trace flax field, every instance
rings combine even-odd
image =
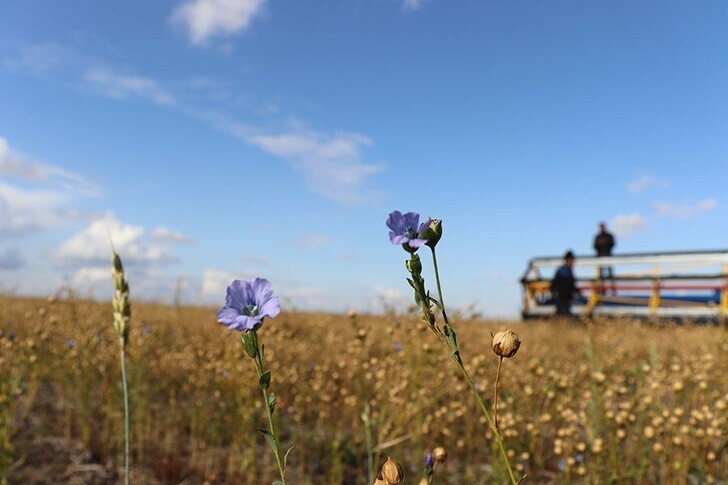
[[[491,349],[491,332],[512,328],[523,342],[517,354],[503,362],[499,391],[500,430],[512,465],[524,483],[727,483],[728,332],[720,325],[667,324],[620,320],[581,322],[538,321],[520,322],[482,321],[462,317],[451,319],[458,332],[462,360],[486,403],[492,406],[494,378],[499,361]],[[368,484],[368,454],[379,468],[389,455],[402,465],[406,483],[421,483],[426,455],[437,446],[447,450],[447,461],[437,468],[432,484],[504,484],[508,479],[488,427],[446,351],[417,315],[339,315],[284,312],[258,330],[273,377],[269,387],[278,396],[275,417],[282,446],[295,445],[288,459],[289,484]],[[0,296],[0,481],[6,483],[120,483],[123,472],[124,428],[118,340],[113,328],[111,303],[85,301],[71,294],[41,300]],[[257,429],[266,423],[255,371],[240,342],[240,335],[216,322],[216,308],[180,307],[135,303],[127,352],[131,410],[131,483],[262,484],[276,480],[274,459]]]

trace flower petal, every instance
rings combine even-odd
[[[240,313],[237,309],[229,306],[225,306],[220,309],[217,315],[217,321],[221,323],[228,324],[233,324],[236,320]]]
[[[409,238],[401,234],[396,234],[392,232],[390,232],[390,239],[392,243],[397,245],[402,244],[408,241],[410,239]]]
[[[401,234],[404,230],[404,219],[400,211],[396,210],[390,213],[386,223],[389,228],[396,233],[400,233]]]
[[[426,239],[410,239],[408,243],[410,247],[414,248],[418,248],[423,246],[429,241]]]
[[[279,314],[281,310],[278,297],[272,297],[267,300],[259,310],[259,314],[264,317],[274,318]]]
[[[256,325],[260,324],[264,318],[261,316],[255,316],[253,317],[244,315],[240,315],[237,323],[241,326],[240,330],[250,330],[254,329]]]
[[[417,230],[419,226],[419,221],[420,215],[415,212],[409,212],[404,215],[405,229],[413,229]]]
[[[247,305],[245,292],[243,287],[245,282],[236,279],[227,287],[226,302],[226,306],[234,308],[240,311]]]
[[[273,292],[271,283],[266,279],[260,278],[256,278],[251,281],[250,285],[253,292],[256,306],[259,308],[265,304],[265,302],[271,298]]]

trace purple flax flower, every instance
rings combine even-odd
[[[434,457],[432,453],[428,453],[427,457],[426,455],[425,464],[426,468],[433,468],[435,462],[434,461]]]
[[[226,303],[224,307],[220,309],[217,315],[218,322],[225,324],[230,329],[241,331],[254,329],[262,323],[265,317],[275,318],[280,312],[278,297],[274,297],[271,284],[267,279],[256,278],[248,281],[234,280],[227,288]]]
[[[400,211],[395,211],[390,214],[386,223],[390,230],[389,236],[392,243],[406,245],[415,250],[420,247],[426,244],[427,240],[420,238],[419,229],[419,214],[414,212],[409,212],[403,215]]]

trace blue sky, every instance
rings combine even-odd
[[[617,252],[728,248],[726,184],[728,179],[728,4],[724,2],[511,2],[423,0],[189,0],[109,2],[32,0],[0,3],[0,289],[20,294],[48,294],[65,284],[103,298],[110,292],[108,233],[128,265],[134,297],[171,300],[179,280],[184,282],[183,300],[192,303],[222,303],[226,284],[233,278],[268,277],[288,308],[379,311],[385,303],[400,306],[409,301],[403,250],[390,244],[384,222],[390,210],[415,211],[444,219],[445,236],[437,248],[447,303],[462,309],[470,305],[489,316],[516,316],[519,299],[518,280],[530,256],[562,254],[567,248],[589,254],[597,222],[605,219],[618,236]]]

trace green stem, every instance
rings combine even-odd
[[[266,409],[269,425],[270,432],[276,443],[276,450],[273,450],[277,466],[281,477],[281,481],[283,485],[286,485],[285,476],[285,471],[280,457],[280,453],[277,447],[278,440],[275,433],[273,418],[271,408],[268,399],[268,393],[266,388],[261,388],[264,400],[264,405]],[[263,365],[263,357],[260,350],[256,335],[256,340],[255,340],[257,349],[255,363],[259,379],[264,374]]]
[[[502,438],[499,431],[489,413],[487,407],[481,397],[469,374],[464,367],[459,352],[456,348],[456,352],[451,352],[451,357],[461,372],[478,403],[484,415],[491,430],[496,438],[503,461],[505,464],[512,484],[516,485],[518,482],[515,477],[511,468],[506,451],[504,447]],[[436,256],[435,248],[431,247],[432,254],[441,313],[446,326],[450,326],[447,316],[443,299]],[[442,337],[440,338],[447,344]]]
[[[123,339],[120,339],[121,345],[121,361],[122,381],[124,397],[125,423],[125,484],[129,485],[130,481],[130,422],[129,401],[128,386],[126,368],[126,360],[125,343]]]
[[[365,405],[364,413],[363,417],[364,417],[365,432],[367,451],[368,479],[368,483],[373,483],[374,479],[374,460],[373,445],[371,423],[371,411],[368,401]]]
[[[486,419],[491,430],[495,436],[498,444],[501,455],[506,466],[512,484],[517,484],[518,482],[515,477],[511,468],[503,442],[499,432],[494,423],[489,413],[485,404],[471,378],[465,369],[460,359],[455,355],[451,357],[460,370],[468,385],[472,393],[475,397]]]
[[[449,323],[446,312],[443,297],[440,280],[438,267],[436,255],[435,247],[431,247],[434,268],[435,272],[436,282],[440,307],[444,322],[449,325]]]

